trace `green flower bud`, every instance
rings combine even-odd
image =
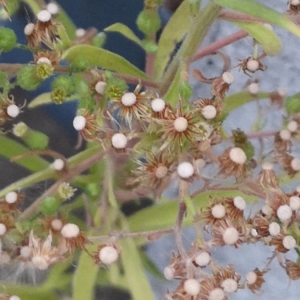
[[[13,134],[18,137],[22,139],[31,149],[36,149],[40,150],[41,149],[45,149],[48,145],[49,140],[48,136],[43,133],[40,132],[32,129],[28,127],[25,123],[21,122],[20,122],[14,126],[13,130]]]
[[[110,78],[107,83],[105,94],[108,98],[118,98],[122,96],[124,92],[128,90],[128,86],[124,80],[117,78]]]
[[[80,57],[78,58],[72,62],[71,66],[71,70],[74,72],[82,72],[90,68],[91,67],[91,63],[84,57]]]
[[[144,3],[145,8],[148,9],[156,9],[159,5],[163,3],[163,0],[145,0]]]
[[[300,112],[300,93],[299,93],[287,98],[284,105],[286,110],[289,114],[295,114]]]
[[[0,72],[0,86],[1,88],[6,87],[9,83],[7,76],[5,72]]]
[[[17,82],[19,86],[25,90],[30,91],[37,89],[37,88],[41,82],[37,77],[36,75],[36,71],[34,66],[25,66],[18,72],[17,77]]]
[[[74,83],[72,77],[63,75],[60,75],[55,78],[52,83],[52,89],[60,88],[65,90],[66,96],[71,96],[69,95],[73,94],[75,88]]]
[[[150,34],[154,34],[160,29],[161,25],[161,21],[159,16],[156,10],[143,10],[138,16],[136,23],[140,31],[147,35]]]
[[[67,98],[67,94],[65,89],[60,87],[59,87],[52,90],[51,95],[51,99],[53,103],[58,104],[62,104]]]
[[[65,200],[67,200],[71,198],[74,194],[77,189],[73,188],[69,183],[63,182],[59,187],[57,191],[57,195],[58,195],[60,199]]]
[[[191,86],[188,82],[183,81],[183,82],[180,83],[179,88],[179,94],[182,99],[186,100],[190,99],[193,93],[193,90]]]
[[[56,213],[59,209],[61,204],[61,201],[55,197],[48,197],[44,199],[43,200],[40,205],[40,211],[45,215],[52,215]]]
[[[90,183],[85,186],[85,193],[90,197],[94,198],[100,195],[100,188],[99,184],[95,183]]]
[[[99,48],[102,48],[106,40],[106,34],[103,32],[101,32],[97,34],[92,40],[92,45]]]
[[[245,133],[239,129],[235,130],[232,130],[233,141],[235,145],[235,146],[240,147],[246,143],[247,141],[247,137]]]
[[[148,40],[145,40],[144,43],[144,48],[147,53],[154,53],[156,52],[158,48],[157,44],[152,41]]]
[[[17,41],[17,39],[16,35],[12,29],[6,28],[1,26],[0,29],[0,51],[5,52],[11,51],[16,45]]]
[[[38,79],[39,80],[44,80],[51,76],[53,74],[54,68],[50,65],[47,63],[38,63],[35,68],[36,76]]]

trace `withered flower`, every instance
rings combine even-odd
[[[241,61],[239,65],[238,65],[243,71],[246,75],[250,76],[249,72],[252,73],[254,73],[259,70],[264,71],[266,70],[266,66],[262,64],[261,59],[264,55],[261,56],[257,58],[249,57],[248,58],[244,60],[239,60]]]
[[[269,222],[266,218],[259,214],[257,214],[253,217],[252,222],[252,224],[253,228],[257,231],[259,236],[264,237],[266,237],[270,235],[269,228]]]
[[[42,63],[46,63],[52,66],[56,66],[59,65],[61,54],[59,51],[40,51],[35,54],[34,55],[34,62],[37,64]]]
[[[223,300],[228,299],[225,295],[224,291],[219,284],[214,276],[206,276],[201,282],[201,288],[199,296],[200,297],[196,299],[214,299]]]
[[[30,48],[38,48],[40,45],[40,41],[41,43],[40,37],[36,29],[37,29],[36,25],[33,23],[28,23],[24,28],[24,33],[27,39],[27,43]]]
[[[276,176],[276,174],[273,168],[273,164],[268,162],[266,162],[262,164],[262,169],[259,175],[258,180],[258,181],[263,188],[268,189],[273,189],[277,190],[279,187],[278,180]]]
[[[228,90],[230,86],[234,81],[234,76],[229,72],[225,72],[219,77],[218,77],[212,82],[211,89],[212,94],[218,99],[220,100],[224,100],[226,93]]]
[[[95,263],[101,265],[99,264],[106,265],[110,265],[116,261],[117,261],[118,258],[121,251],[120,247],[116,244],[114,243],[110,243],[112,244],[107,244],[99,245],[96,252],[94,253],[92,257],[94,258]]]
[[[209,120],[213,119],[218,116],[221,110],[221,102],[216,100],[204,99],[200,99],[193,102],[193,106],[194,106],[196,111],[201,113],[204,118],[204,119]]]
[[[229,293],[233,293],[237,291],[239,282],[241,278],[241,276],[235,272],[233,265],[229,265],[225,268],[221,267],[218,267],[216,272],[215,273],[214,277],[217,285],[223,288],[224,292]]]
[[[225,218],[226,214],[226,211],[225,202],[223,198],[218,198],[216,199],[210,199],[209,203],[210,202],[209,206],[203,207],[201,210],[200,219],[205,222],[206,225],[212,224],[213,225],[220,220]]]
[[[177,255],[174,253],[171,254],[171,259],[169,265],[164,269],[164,273],[165,277],[167,280],[178,279],[182,279],[186,277],[187,270],[186,269],[186,264],[185,259],[182,258],[180,254]]]
[[[271,243],[271,244],[275,246],[277,251],[281,253],[285,253],[289,251],[290,250],[295,248],[297,244],[295,239],[294,237],[290,235],[286,235],[282,233],[280,233],[280,234],[272,238]]]
[[[298,14],[300,11],[300,1],[298,0],[289,0],[288,3],[288,10],[287,12],[291,14]]]
[[[52,235],[56,235],[60,234],[60,232],[65,223],[65,221],[60,218],[52,216],[48,216],[44,219],[40,221],[41,226],[46,230],[44,231],[50,231]]]
[[[290,280],[296,280],[300,279],[300,265],[290,260],[286,260],[286,267],[285,267],[287,275],[289,276]]]
[[[246,202],[243,197],[239,196],[237,196],[233,198],[225,198],[225,200],[224,202],[226,206],[226,211],[232,220],[235,221],[239,222],[244,223],[244,211],[246,208]]]
[[[98,132],[98,127],[96,121],[96,115],[92,114],[89,114],[87,110],[85,110],[82,115],[79,115],[74,118],[73,122],[73,126],[80,134],[85,140],[92,140],[96,138],[97,130]]]
[[[19,204],[23,201],[24,197],[22,193],[21,192],[11,191],[5,195],[5,201],[0,202],[0,211],[1,213],[6,212],[17,210]]]
[[[296,175],[300,170],[300,159],[298,158],[296,158],[289,154],[286,154],[285,156],[280,162],[282,166],[289,176],[292,177]]]
[[[262,285],[265,281],[263,277],[266,272],[267,271],[260,271],[257,267],[256,269],[250,272],[246,275],[246,280],[248,288],[254,293],[257,294],[261,292],[261,289]]]
[[[277,104],[280,107],[282,107],[285,99],[286,97],[286,92],[284,88],[278,88],[277,91],[271,92],[269,95],[270,100],[273,105]]]
[[[53,45],[57,40],[57,26],[55,22],[53,21],[51,13],[47,10],[42,10],[38,12],[37,16],[37,20],[35,29],[37,34],[44,43],[51,48]]]

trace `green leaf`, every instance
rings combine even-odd
[[[131,294],[131,300],[153,300],[155,299],[153,294],[152,289],[146,275],[140,255],[133,239],[128,238],[120,241],[119,240],[119,244],[122,250],[122,252],[120,256],[121,258],[126,280],[128,285],[128,289]],[[88,298],[83,298],[79,300],[87,299]]]
[[[127,38],[128,39],[134,42],[140,46],[140,47],[144,48],[142,41],[141,41],[129,27],[121,23],[116,23],[104,29],[104,31],[111,32],[117,32],[121,34]]]
[[[128,61],[122,57],[116,54],[104,49],[88,45],[77,45],[70,48],[64,52],[62,58],[70,62],[74,62],[78,58],[82,57],[88,61],[91,64],[95,66],[125,74],[135,76],[146,79],[148,78],[148,76]]]
[[[190,6],[189,1],[185,0],[179,7],[168,22],[161,35],[158,45],[158,49],[156,53],[156,57],[154,65],[154,75],[156,79],[160,78],[163,74],[166,67],[171,58],[171,54],[172,54],[175,48],[176,44],[180,42],[184,37],[188,30],[190,23]]]
[[[0,155],[9,159],[28,153],[30,150],[24,146],[13,140],[7,137],[6,136],[0,135]],[[20,159],[14,162],[15,163],[33,172],[39,171],[44,169],[48,167],[49,163],[45,160],[37,156],[27,156],[22,159]]]
[[[254,17],[275,25],[282,27],[296,35],[300,37],[300,28],[285,15],[263,4],[257,2],[253,0],[212,0],[217,4],[240,12],[248,14]]]
[[[49,92],[45,93],[43,93],[39,95],[31,101],[27,107],[30,109],[34,108],[38,106],[50,104],[54,104],[53,103],[51,99],[51,93]],[[72,97],[67,98],[67,99],[64,103],[69,101],[73,101],[79,98],[78,97],[77,95],[72,95]]]
[[[261,24],[245,22],[237,21],[232,21],[230,22],[236,25],[248,33],[259,42],[262,46],[267,55],[272,56],[274,56],[280,53],[282,44],[280,40],[276,34],[271,30],[267,28],[263,25]]]
[[[71,47],[71,42],[67,32],[65,28],[62,24],[58,24],[57,27],[57,31],[59,36],[61,40],[61,44],[60,45],[59,50],[66,49],[70,47]]]
[[[179,99],[180,78],[180,69],[179,69],[176,74],[169,89],[166,94],[165,93],[164,99],[174,107],[176,107],[177,104]]]
[[[56,17],[56,20],[61,23],[62,23],[67,34],[70,39],[73,40],[76,38],[76,26],[71,19],[67,14],[62,8],[63,7],[59,6],[59,13]],[[56,2],[55,2],[56,4],[58,3]]]

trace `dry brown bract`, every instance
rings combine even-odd
[[[254,293],[257,294],[261,293],[261,289],[262,285],[265,281],[263,277],[266,272],[267,271],[260,271],[257,267],[256,269],[248,273],[246,277],[247,285],[250,290]]]
[[[290,280],[296,280],[300,279],[300,265],[290,260],[286,260],[286,270],[288,277],[289,275]]]

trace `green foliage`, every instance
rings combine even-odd
[[[17,41],[17,39],[16,35],[13,30],[5,27],[0,26],[0,51],[4,52],[8,52],[12,50],[16,45]]]

